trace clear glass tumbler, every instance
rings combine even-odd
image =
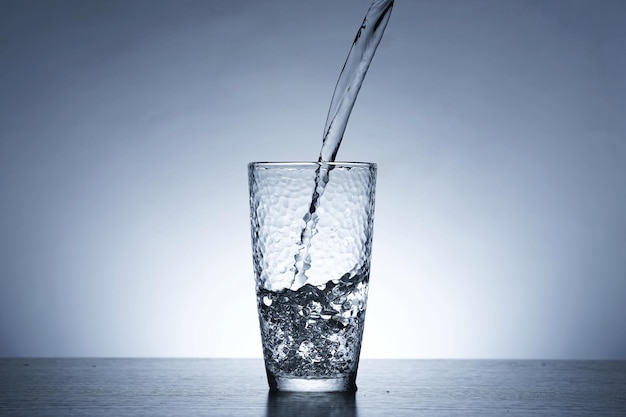
[[[264,357],[269,386],[272,391],[354,391],[364,325],[369,279],[375,195],[376,164],[355,162],[318,163],[314,162],[253,162],[248,165],[253,259],[256,282],[257,301]]]

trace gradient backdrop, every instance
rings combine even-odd
[[[369,4],[368,0],[41,1],[1,0],[0,5],[0,356],[138,356],[261,357],[255,302],[250,242],[246,163],[255,160],[316,160],[326,113],[341,66]],[[626,2],[619,0],[397,0],[389,25],[355,107],[338,159],[379,162],[379,174],[370,297],[362,357],[476,358],[626,358]]]

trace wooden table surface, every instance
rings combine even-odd
[[[277,416],[522,416],[626,416],[626,361],[412,360],[361,360],[357,382],[359,390],[354,394],[268,393],[262,360],[256,359],[16,359],[0,359],[0,416]]]

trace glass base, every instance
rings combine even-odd
[[[355,392],[357,388],[355,381],[356,377],[350,376],[331,378],[307,378],[287,377],[273,376],[268,373],[268,381],[271,391],[296,392]]]

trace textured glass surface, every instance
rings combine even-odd
[[[319,384],[320,379],[338,380],[338,386],[350,388],[354,383],[359,356],[366,308],[372,237],[376,164],[350,163],[290,163],[286,164],[252,163],[249,168],[252,243],[258,307],[264,354],[270,384],[284,385],[292,389],[333,390],[333,386]],[[327,182],[321,195],[313,195],[320,177],[320,167],[322,172],[327,172]],[[312,215],[317,216],[311,239],[304,240],[302,236]],[[296,259],[300,256],[304,257],[304,280],[297,279]],[[305,387],[301,388],[294,380],[304,380]],[[307,387],[306,381],[318,380]],[[311,200],[317,200],[315,210]]]

